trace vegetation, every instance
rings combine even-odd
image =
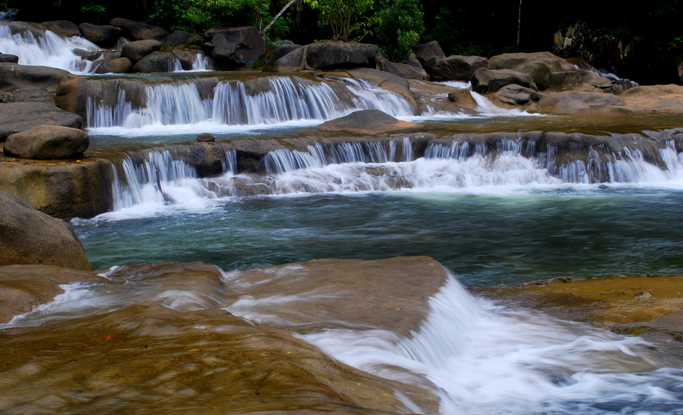
[[[376,10],[376,15],[379,19],[379,25],[376,30],[376,39],[384,55],[390,60],[398,62],[403,62],[412,51],[411,46],[420,42],[421,37],[425,30],[422,8],[419,0],[380,0],[377,5]]]
[[[375,16],[369,16],[365,13],[372,9],[373,5],[373,0],[304,0],[310,7],[320,12],[319,19],[319,25],[322,27],[328,27],[332,32],[332,39],[336,40],[347,41],[352,39],[359,34],[361,38],[368,34],[372,34],[371,29],[373,25],[377,20]]]
[[[106,7],[98,4],[93,4],[91,1],[90,3],[81,7],[81,12],[86,15],[91,16],[98,25],[102,15],[106,12]]]

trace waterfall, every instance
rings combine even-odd
[[[18,22],[0,22],[0,52],[19,56],[19,64],[47,66],[66,70],[75,73],[89,73],[93,68],[93,62],[82,58],[75,53],[76,48],[87,51],[96,51],[101,50],[98,46],[80,37],[63,38],[39,24]]]

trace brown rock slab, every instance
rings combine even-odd
[[[374,134],[414,127],[416,124],[398,120],[387,114],[378,110],[361,110],[340,118],[328,121],[318,126],[317,129],[325,131],[341,131],[362,134]]]
[[[10,135],[23,132],[44,125],[48,125],[75,128],[81,128],[83,125],[83,121],[80,116],[65,111],[49,103],[41,102],[19,102],[15,103],[0,103],[0,141],[4,141]]]
[[[608,111],[612,106],[620,107],[626,104],[624,100],[612,94],[574,91],[566,91],[564,92],[551,92],[545,93],[538,103],[538,109],[544,113],[570,113],[590,111]]]
[[[23,132],[10,135],[7,139],[4,146],[4,155],[13,156],[28,159],[68,159],[76,157],[81,157],[90,144],[88,133],[80,129],[51,125],[43,125]]]

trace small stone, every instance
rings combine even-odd
[[[197,136],[197,141],[200,142],[214,142],[216,137],[211,134],[207,133],[202,133]]]
[[[651,298],[651,293],[647,291],[643,291],[638,294],[635,295],[635,299],[639,301],[647,300],[647,299]]]

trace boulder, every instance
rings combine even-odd
[[[347,116],[328,121],[318,126],[317,128],[324,131],[339,131],[362,134],[374,134],[403,129],[416,126],[416,124],[398,120],[382,111],[372,109],[357,111]]]
[[[538,91],[538,90],[532,78],[528,75],[511,70],[490,70],[486,68],[479,68],[474,74],[471,81],[473,90],[480,93],[495,92],[507,85],[516,84],[532,90]]]
[[[186,45],[184,46],[202,46],[204,42],[204,37],[196,34],[192,34],[186,41],[184,44]]]
[[[504,103],[512,105],[527,105],[534,101],[538,101],[544,96],[533,89],[522,86],[512,84],[514,85],[507,85],[501,88],[495,95],[497,99]]]
[[[211,41],[212,47],[211,54],[219,69],[236,69],[242,67],[250,67],[265,55],[265,39],[263,34],[254,27],[249,26],[217,31]]]
[[[275,50],[269,59],[265,64],[262,70],[264,72],[272,72],[276,71],[275,66],[276,62],[283,57],[293,51],[301,48],[301,45],[291,44],[285,44]],[[299,58],[299,64],[301,61]]]
[[[79,270],[90,271],[91,268],[81,243],[69,224],[59,219],[53,218],[32,208],[22,200],[17,197],[0,191],[0,209],[3,213],[0,217],[0,239],[2,248],[0,252],[0,265],[29,264],[52,265]]]
[[[319,70],[344,69],[359,68],[363,67],[368,68],[376,68],[378,64],[382,59],[380,50],[376,45],[351,42],[347,43],[341,42],[321,42],[312,44],[306,46],[305,55],[305,63],[307,68]]]
[[[176,58],[174,54],[170,52],[156,51],[144,57],[133,66],[133,72],[146,73],[151,73],[172,72],[175,67]]]
[[[545,90],[552,87],[561,87],[561,84],[573,81],[567,77],[576,76],[580,77],[580,72],[576,67],[565,60],[548,52],[539,52],[535,53],[512,53],[495,56],[489,60],[488,69],[494,70],[499,69],[508,69],[523,73],[530,76],[534,81],[539,90]],[[575,75],[569,75],[568,73],[577,74]]]
[[[100,46],[105,47],[111,47],[115,45],[121,34],[121,30],[117,27],[110,25],[94,25],[87,23],[83,23],[78,26],[84,38]]]
[[[209,133],[202,133],[197,136],[197,141],[200,142],[214,142],[216,137]]]
[[[131,40],[155,40],[164,43],[169,36],[169,33],[163,28],[120,18],[115,18],[110,21],[110,25],[120,28],[121,32],[121,36]]]
[[[8,54],[4,54],[0,53],[0,63],[18,63],[19,59],[19,57],[15,55]]]
[[[49,21],[41,23],[44,26],[49,30],[54,32],[58,34],[62,34],[66,37],[80,36],[80,31],[77,25],[69,21],[65,20],[59,20],[55,21]]]
[[[4,154],[6,155],[29,159],[66,159],[81,157],[89,145],[89,139],[88,135],[85,131],[74,128],[50,125],[44,125],[19,133],[13,134],[7,137],[4,147]]]
[[[192,34],[181,30],[175,30],[166,40],[166,44],[173,46],[182,45],[186,43],[192,36]]]
[[[4,141],[9,135],[26,131],[39,126],[48,124],[50,125],[77,128],[83,127],[83,121],[80,116],[65,111],[49,103],[41,102],[20,102],[18,103],[10,103],[0,104],[0,141]]]
[[[347,71],[348,74],[357,79],[369,80],[377,83],[382,89],[396,93],[402,96],[409,104],[412,110],[416,113],[417,109],[417,104],[412,95],[409,82],[405,79],[393,74],[369,68],[358,68]]]
[[[431,67],[430,78],[433,81],[470,81],[476,70],[487,67],[488,63],[486,58],[475,56],[467,56],[453,55],[443,59],[438,59],[435,64]],[[432,60],[427,62],[431,64]]]
[[[542,113],[569,113],[589,111],[600,111],[609,110],[609,106],[625,106],[625,101],[615,95],[604,93],[599,93],[572,91],[566,91],[562,92],[550,92],[545,94],[537,104]]]
[[[64,70],[49,67],[33,66],[27,66],[9,63],[4,63],[0,65],[0,90],[10,90],[18,88],[44,88],[50,90],[54,90],[63,82],[75,76]]]
[[[152,53],[152,52],[160,50],[162,46],[160,42],[155,40],[140,40],[136,41],[130,42],[123,46],[121,53],[122,57],[129,59],[132,64],[136,63],[146,56]]]
[[[415,56],[419,63],[426,69],[425,64],[428,61],[433,58],[437,60],[446,58],[445,54],[437,41],[432,41],[425,44],[421,44],[412,46]]]
[[[306,47],[299,47],[301,48],[296,48],[280,58],[273,62],[271,62],[272,58],[264,67],[263,72],[293,72],[300,71],[305,69],[304,62]]]
[[[619,97],[624,99],[629,107],[650,113],[683,113],[683,86],[677,85],[653,85],[651,86],[641,86],[635,87],[623,92]]]
[[[100,74],[111,73],[129,73],[133,66],[131,61],[126,57],[114,59],[110,61],[103,61],[97,69],[96,73]]]
[[[382,71],[388,72],[406,79],[411,79],[426,80],[427,76],[426,72],[420,67],[419,70],[413,66],[405,64],[397,63],[393,63],[383,58],[379,65]]]

